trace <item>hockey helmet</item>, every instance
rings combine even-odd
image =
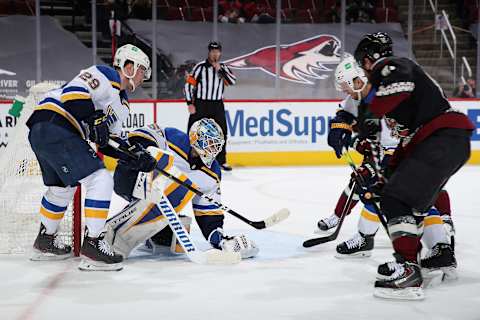
[[[355,92],[359,93],[364,89],[368,82],[368,79],[364,71],[357,63],[352,57],[345,59],[339,64],[337,66],[335,70],[335,86],[338,91],[343,91],[348,88]],[[360,89],[355,89],[354,84],[354,79],[358,78],[363,81],[363,85]]]
[[[114,59],[113,65],[121,70],[124,76],[129,79],[133,87],[133,91],[135,87],[131,80],[135,75],[141,65],[145,70],[144,80],[150,79],[151,73],[150,59],[148,57],[141,49],[135,46],[130,44],[126,44],[117,49]],[[124,66],[127,61],[133,62],[134,68],[133,75],[129,76],[124,72]]]
[[[208,51],[210,51],[216,49],[221,51],[222,49],[222,47],[221,43],[220,43],[216,41],[211,41],[208,45]]]
[[[205,165],[210,168],[217,155],[220,153],[225,142],[223,132],[219,125],[212,119],[208,118],[203,118],[193,123],[189,131],[189,136],[190,144],[192,147],[198,154]]]
[[[365,35],[360,41],[354,53],[355,59],[360,66],[363,66],[363,62],[364,58],[367,58],[374,62],[384,57],[393,56],[393,42],[391,38],[387,33],[383,32],[376,32],[378,33],[369,34]]]

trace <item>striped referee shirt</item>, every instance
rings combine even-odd
[[[234,85],[236,82],[236,78],[231,71],[225,64],[221,63],[218,73],[208,59],[199,63],[193,68],[192,73],[187,76],[185,87],[184,89],[185,93],[185,97],[187,104],[192,104],[195,99],[202,100],[223,100],[223,95],[225,86]]]

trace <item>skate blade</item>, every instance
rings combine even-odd
[[[359,259],[371,257],[371,251],[360,251],[362,252],[358,252],[350,254],[343,254],[337,253],[335,254],[335,258],[342,260],[347,259]]]
[[[65,260],[73,256],[71,253],[63,255],[58,255],[51,253],[42,252],[38,250],[35,249],[30,257],[31,262],[32,261],[56,261]]]
[[[107,264],[103,262],[97,261],[95,261],[87,257],[83,256],[82,255],[82,259],[78,267],[81,271],[119,271],[123,269],[123,264],[121,263],[111,264]]]
[[[397,300],[422,300],[425,298],[423,290],[421,287],[410,287],[408,288],[399,289],[385,288],[375,288],[373,295],[379,298]]]

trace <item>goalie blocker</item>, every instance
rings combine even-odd
[[[164,196],[176,213],[180,213],[191,200],[196,220],[204,236],[215,249],[220,249],[227,252],[237,252],[244,258],[254,257],[259,251],[255,244],[243,235],[231,237],[226,236],[223,230],[223,212],[220,207],[193,193],[185,187],[174,182],[163,175],[159,174],[159,170],[165,171],[180,180],[185,184],[207,194],[217,202],[220,203],[220,167],[214,158],[223,145],[223,134],[217,124],[212,119],[202,119],[191,127],[190,136],[174,128],[161,128],[154,124],[134,131],[129,134],[130,143],[138,143],[145,147],[157,161],[157,169],[150,173],[141,173],[132,169],[128,162],[124,161],[119,162],[114,175],[115,187],[115,192],[131,203],[124,210],[108,221],[108,238],[116,249],[126,257],[134,247],[146,240],[150,239],[150,243],[173,245],[168,238],[170,232],[165,229],[167,225],[165,217],[156,203]]]

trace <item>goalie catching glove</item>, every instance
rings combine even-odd
[[[253,258],[259,253],[259,249],[253,241],[248,239],[245,235],[237,235],[232,237],[225,235],[223,229],[218,228],[209,235],[208,239],[214,248],[219,249],[230,252],[237,252],[241,254],[242,259]]]

